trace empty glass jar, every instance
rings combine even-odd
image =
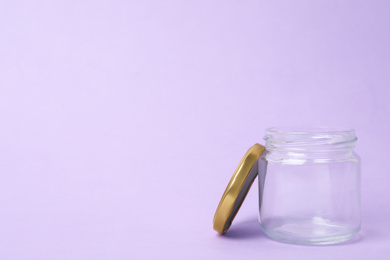
[[[311,244],[330,244],[346,241],[359,231],[360,227],[360,159],[353,150],[356,139],[353,129],[325,128],[318,127],[305,129],[285,128],[270,128],[265,131],[266,150],[259,160],[258,166],[259,188],[259,220],[261,228],[269,237],[290,243]]]

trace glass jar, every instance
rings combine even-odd
[[[353,149],[357,139],[353,129],[326,128],[321,127],[302,129],[277,127],[267,129],[264,139],[266,140],[266,150],[258,160],[259,200],[259,220],[262,230],[271,238],[289,243],[310,244],[330,244],[342,242],[349,239],[360,230],[360,159]]]

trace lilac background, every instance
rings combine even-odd
[[[259,1],[143,1],[0,1],[0,259],[20,259],[337,259],[389,259],[390,249],[389,151],[390,73],[390,1],[335,0]],[[255,142],[261,142],[265,128],[276,125],[301,125],[354,126],[359,138],[356,149],[363,159],[362,192],[363,228],[358,238],[344,245],[318,247],[300,246],[278,243],[264,236],[257,224],[257,185],[253,186],[230,231],[224,238],[212,231],[212,218],[221,195],[243,153]]]

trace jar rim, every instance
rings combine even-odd
[[[355,130],[352,128],[319,126],[311,127],[286,127],[272,127],[267,129],[264,138],[266,141],[266,146],[267,150],[275,149],[292,150],[300,150],[304,149],[319,150],[330,150],[352,148],[357,139],[355,135]]]
[[[277,127],[272,127],[265,129],[266,133],[281,134],[286,133],[284,134],[301,135],[322,134],[344,134],[342,133],[349,134],[353,133],[356,131],[352,128],[345,127],[323,126],[275,126]]]

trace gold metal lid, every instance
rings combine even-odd
[[[252,184],[258,173],[257,164],[259,157],[263,154],[265,147],[259,144],[255,144],[248,150],[240,162],[233,175],[219,203],[213,221],[213,229],[219,233],[224,234],[230,227],[233,220],[244,200]]]

